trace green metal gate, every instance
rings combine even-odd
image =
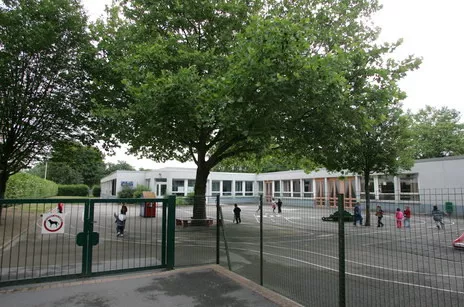
[[[174,265],[175,197],[164,199],[28,199],[0,200],[1,211],[0,224],[0,287],[21,283],[26,283],[92,276],[96,275],[150,269],[164,268],[172,269]],[[124,237],[116,236],[115,214],[119,213],[124,204],[128,209]],[[63,213],[58,213],[59,202],[64,205]]]

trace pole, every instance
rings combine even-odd
[[[345,282],[346,278],[345,273],[345,240],[344,217],[344,194],[338,194],[338,211],[339,215],[338,224],[339,262],[339,307],[346,307],[346,295],[345,291],[346,287]]]
[[[260,285],[263,286],[263,196],[261,193],[260,198],[260,205],[259,203],[260,213]]]
[[[221,218],[220,220],[220,211],[219,213],[220,207],[220,195],[217,195],[216,200],[216,222],[217,220],[216,227],[216,264],[220,264],[220,226],[221,226],[223,222]]]

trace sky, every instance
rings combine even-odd
[[[403,103],[405,110],[409,109],[414,112],[428,105],[439,107],[445,106],[458,110],[464,118],[464,96],[460,87],[463,86],[461,74],[464,70],[464,58],[461,54],[464,49],[464,41],[461,36],[464,29],[464,20],[461,16],[464,11],[464,0],[379,0],[384,8],[374,16],[374,23],[383,29],[379,40],[393,42],[400,38],[404,40],[403,44],[398,50],[394,57],[403,58],[411,54],[423,58],[423,62],[419,69],[410,73],[400,82],[400,86],[407,96]],[[116,156],[106,157],[106,162],[116,163],[119,159],[125,161],[137,168],[157,168],[170,166],[195,167],[195,163],[182,164],[173,160],[163,165],[146,159],[138,159],[124,154],[124,150],[118,150]],[[104,13],[104,4],[109,4],[111,0],[81,0],[92,20]]]

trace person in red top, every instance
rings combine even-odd
[[[411,211],[409,206],[406,206],[404,212],[404,227],[406,228],[410,228],[410,221],[411,215]]]
[[[58,202],[57,209],[58,213],[63,213],[64,209],[64,205],[61,201],[59,204]]]

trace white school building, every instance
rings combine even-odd
[[[342,192],[345,196],[345,207],[351,207],[357,201],[365,200],[363,177],[356,174],[342,174],[321,169],[310,173],[298,170],[274,172],[257,174],[247,173],[211,172],[207,182],[207,196],[213,197],[221,195],[221,203],[239,203],[256,202],[257,197],[262,194],[268,202],[272,197],[285,199],[286,204],[296,203],[317,206],[335,206],[338,194]],[[379,174],[374,174],[371,178],[370,186],[371,198],[374,202],[396,204],[404,202],[410,204],[435,201],[438,205],[450,200],[445,194],[461,195],[464,187],[464,156],[449,157],[417,160],[411,170],[405,171],[395,176]],[[196,169],[192,168],[173,168],[169,167],[145,171],[117,171],[101,179],[101,198],[115,198],[124,187],[130,187],[134,188],[138,185],[148,186],[159,197],[164,197],[168,195],[187,196],[193,194],[195,181]],[[452,199],[459,207],[460,199]]]

